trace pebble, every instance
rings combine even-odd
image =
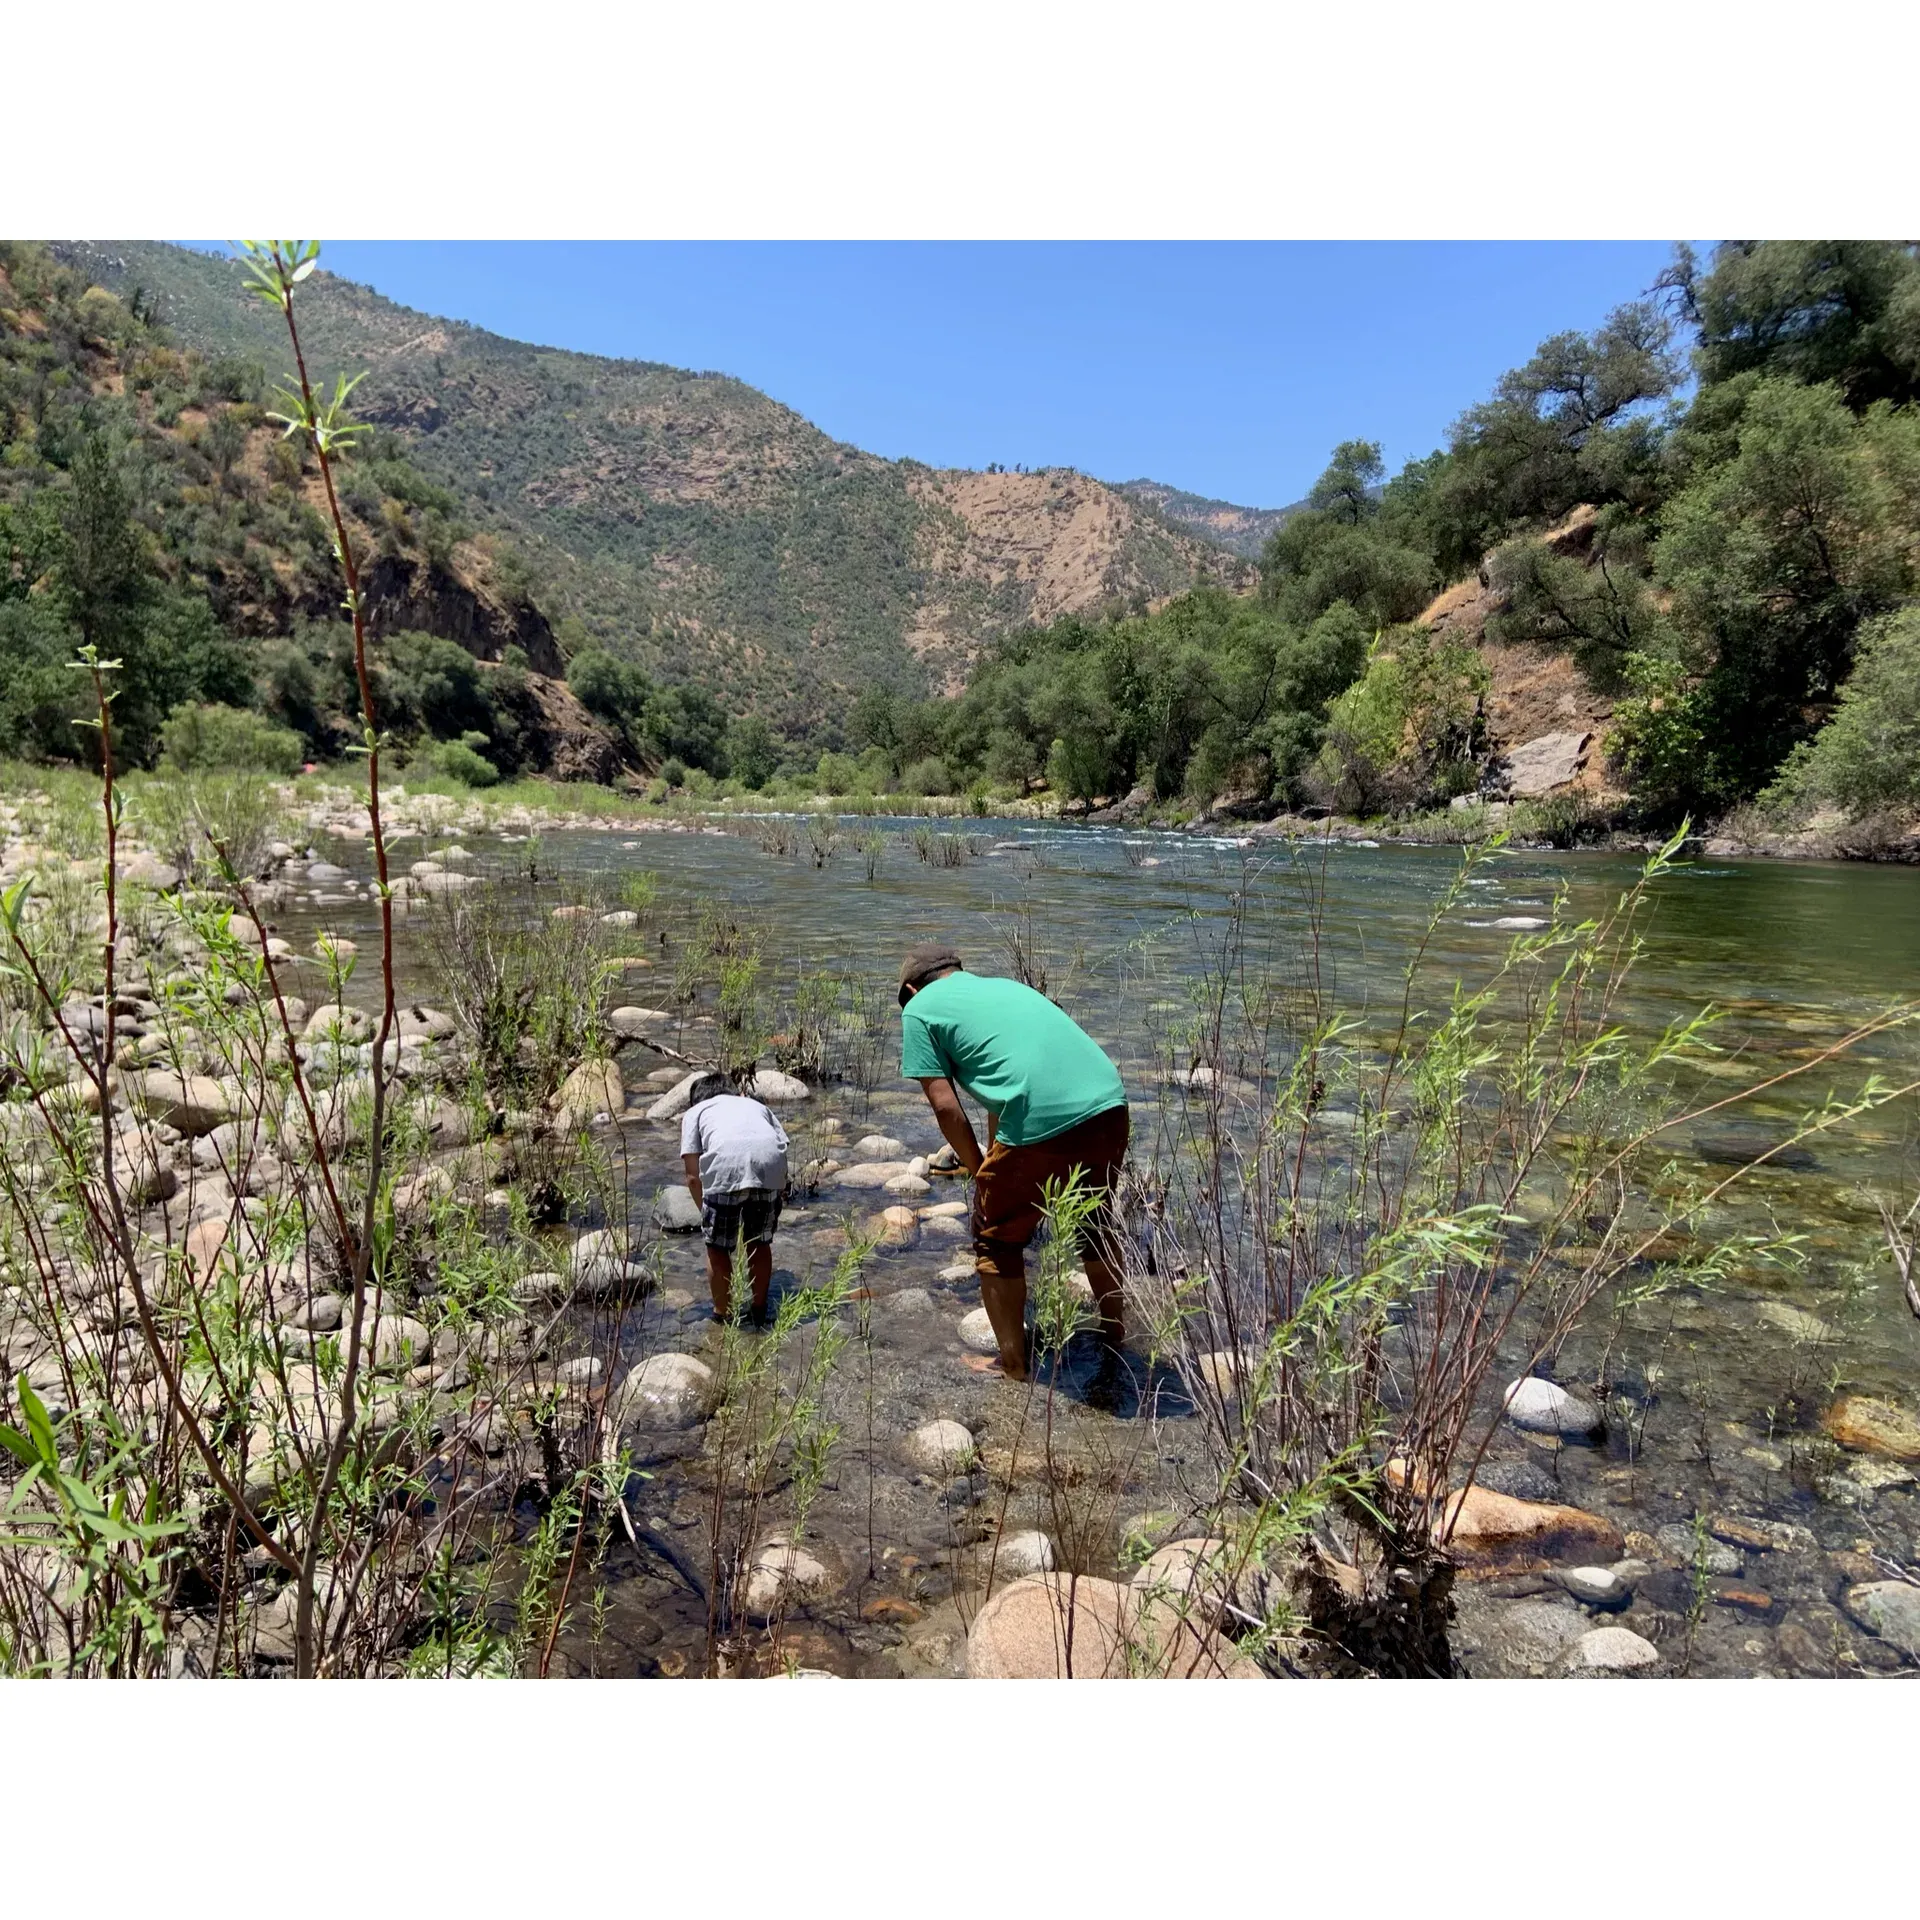
[[[957,1262],[940,1270],[936,1277],[943,1283],[950,1286],[966,1283],[977,1277],[977,1268],[971,1259],[965,1261]]]
[[[960,1322],[959,1333],[962,1344],[969,1350],[977,1354],[998,1355],[998,1342],[985,1307],[971,1310]],[[969,1267],[965,1270],[970,1274],[973,1268]]]
[[[1659,1665],[1659,1653],[1655,1646],[1637,1633],[1622,1627],[1604,1627],[1591,1630],[1581,1637],[1575,1649],[1575,1664],[1589,1671],[1615,1673],[1648,1669]]]
[[[1526,1376],[1510,1384],[1505,1395],[1506,1417],[1522,1431],[1557,1434],[1563,1437],[1584,1437],[1604,1425],[1596,1407],[1552,1381],[1536,1376]]]
[[[604,1372],[603,1364],[599,1356],[589,1355],[561,1362],[556,1369],[555,1379],[563,1387],[589,1391],[599,1384]]]
[[[951,1474],[970,1459],[975,1449],[974,1438],[967,1428],[952,1419],[937,1419],[918,1428],[907,1438],[906,1451],[913,1464],[923,1472]]]

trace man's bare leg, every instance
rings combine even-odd
[[[1084,1250],[1083,1263],[1100,1319],[1100,1340],[1110,1349],[1117,1350],[1123,1346],[1125,1336],[1124,1301],[1121,1282],[1103,1255],[1092,1250]]]
[[[748,1270],[753,1315],[757,1320],[764,1320],[767,1311],[773,1267],[771,1243],[752,1245],[748,1250]]]
[[[1027,1374],[1024,1319],[1027,1293],[1023,1258],[1015,1253],[1016,1270],[1009,1275],[980,1262],[978,1268],[983,1303],[999,1345],[1000,1363],[1006,1378],[1025,1381]]]

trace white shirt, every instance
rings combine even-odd
[[[690,1108],[681,1121],[681,1153],[699,1155],[699,1178],[704,1196],[717,1197],[752,1189],[780,1192],[788,1183],[787,1136],[772,1112],[761,1102],[741,1095],[718,1095]]]

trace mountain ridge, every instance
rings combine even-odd
[[[1245,557],[1164,513],[1153,501],[1069,469],[989,474],[886,459],[833,439],[793,409],[730,375],[544,347],[401,306],[365,286],[321,271],[303,285],[302,329],[315,375],[367,373],[355,397],[363,417],[397,435],[423,470],[453,491],[476,526],[509,539],[525,561],[528,587],[573,645],[604,644],[662,677],[720,686],[791,734],[831,740],[839,712],[870,684],[912,696],[955,689],[986,646],[1021,627],[1116,605],[1155,606],[1199,581],[1249,585]],[[286,358],[277,316],[247,295],[237,261],[158,242],[58,243],[55,254],[114,292],[140,293],[182,345],[277,372]]]

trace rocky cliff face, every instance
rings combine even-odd
[[[1516,797],[1540,797],[1557,791],[1598,796],[1619,791],[1622,783],[1606,764],[1602,740],[1613,716],[1613,699],[1593,688],[1571,656],[1540,646],[1502,644],[1485,632],[1489,618],[1505,609],[1505,597],[1492,584],[1484,561],[1478,573],[1441,593],[1419,617],[1419,624],[1471,642],[1480,652],[1492,679],[1485,706],[1486,735],[1493,767]],[[1595,517],[1592,507],[1581,507],[1543,537],[1556,552],[1582,558],[1590,549]]]
[[[550,623],[530,601],[503,593],[469,554],[457,555],[452,564],[441,564],[406,555],[377,557],[363,574],[370,632],[377,634],[406,631],[426,632],[454,641],[478,659],[497,663],[509,646],[521,647],[533,672],[558,679],[566,671]]]

